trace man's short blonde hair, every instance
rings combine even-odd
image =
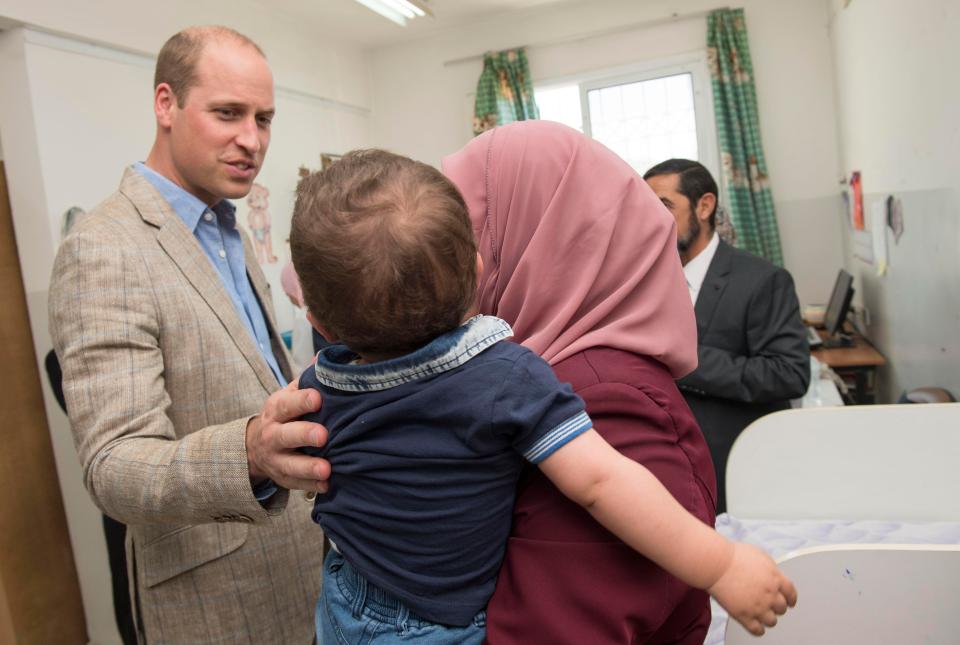
[[[231,41],[252,47],[265,58],[263,51],[256,43],[246,36],[230,28],[222,26],[201,26],[186,28],[168,39],[158,54],[154,80],[154,89],[163,83],[168,84],[177,100],[178,106],[182,108],[190,89],[197,83],[196,67],[205,46],[212,41]]]

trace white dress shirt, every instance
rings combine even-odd
[[[706,274],[719,245],[719,237],[715,231],[707,246],[695,257],[691,260],[682,268],[687,282],[692,303],[695,305]]]

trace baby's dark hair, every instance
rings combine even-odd
[[[455,186],[433,167],[380,149],[351,151],[326,170],[310,174],[299,183],[290,236],[293,263],[301,283],[305,303],[316,320],[355,353],[375,355],[400,355],[421,347],[440,334],[458,327],[474,305],[476,288],[476,244],[465,202]]]

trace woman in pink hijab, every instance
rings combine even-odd
[[[602,145],[563,125],[542,121],[528,121],[493,129],[470,142],[464,149],[444,160],[443,170],[460,189],[469,208],[484,265],[478,296],[480,312],[501,317],[513,327],[515,340],[540,354],[583,399],[596,430],[620,452],[649,468],[686,509],[712,527],[715,507],[715,475],[705,440],[673,381],[694,369],[697,349],[695,320],[676,248],[675,221],[645,183],[626,163]],[[564,497],[536,468],[530,468],[519,483],[512,532],[495,591],[488,608],[487,637],[490,643],[555,644],[702,643],[711,617],[707,593],[689,587],[631,549],[599,525],[582,507]]]

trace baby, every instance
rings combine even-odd
[[[325,424],[331,434],[325,450],[314,452],[330,460],[333,470],[328,493],[317,496],[313,515],[336,547],[326,560],[323,588],[316,615],[319,642],[357,642],[376,633],[378,642],[483,642],[484,609],[492,593],[510,528],[515,485],[525,461],[538,466],[564,494],[580,504],[624,542],[688,584],[706,590],[751,631],[760,632],[797,601],[795,589],[766,555],[751,546],[730,543],[681,507],[646,468],[614,451],[594,429],[581,401],[535,353],[507,340],[513,332],[505,321],[475,314],[474,295],[482,268],[465,203],[455,187],[434,168],[381,150],[352,151],[329,169],[301,181],[291,229],[291,250],[312,325],[333,343],[300,378],[300,387],[320,390],[324,405],[308,419]]]

